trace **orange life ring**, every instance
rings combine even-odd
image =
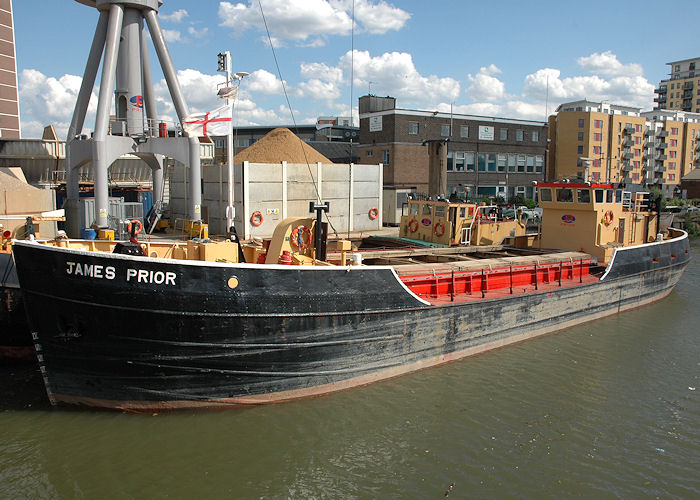
[[[311,233],[310,229],[302,225],[298,225],[292,232],[290,238],[290,243],[294,246],[300,250],[306,249],[311,243]],[[303,235],[306,235],[306,239],[305,241]]]
[[[261,225],[262,224],[264,219],[262,213],[259,211],[255,211],[251,216],[250,221],[252,225],[256,227]]]
[[[373,207],[369,210],[368,215],[371,220],[375,220],[378,216],[379,215],[379,211],[377,207]]]
[[[411,219],[408,223],[408,228],[411,233],[413,233],[417,231],[418,227],[418,221],[415,219]]]
[[[137,235],[141,233],[143,229],[143,225],[141,221],[137,219],[131,219],[127,224],[127,231],[131,236],[132,223],[134,223],[137,227],[135,230],[134,235]]]
[[[602,221],[606,226],[608,226],[612,223],[614,219],[614,215],[612,211],[613,210],[607,210],[604,214]]]
[[[443,235],[445,230],[444,225],[442,222],[436,222],[434,226],[433,230],[436,236],[439,237]]]

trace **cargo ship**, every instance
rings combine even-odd
[[[535,238],[511,228],[505,234],[513,245],[505,246],[495,236],[511,223],[471,205],[437,201],[416,202],[403,217],[401,231],[441,240],[436,245],[363,248],[363,242],[326,241],[322,218],[285,218],[265,244],[244,249],[242,263],[235,243],[189,243],[161,251],[148,243],[139,243],[136,248],[74,249],[70,245],[16,241],[13,250],[31,331],[49,399],[53,405],[78,405],[126,411],[148,412],[189,408],[224,408],[287,401],[356,387],[445,363],[651,303],[668,295],[679,281],[690,258],[687,233],[670,228],[666,234],[657,232],[659,218],[647,193],[630,194],[612,185],[579,181],[542,183],[537,186],[542,214],[541,234]],[[470,238],[481,232],[495,237],[476,246]]]

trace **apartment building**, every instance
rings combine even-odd
[[[666,63],[670,68],[670,78],[666,80],[661,81],[655,91],[656,96],[654,100],[657,104],[654,109],[667,109],[676,111],[680,111],[700,113],[700,58],[695,58]]]
[[[359,98],[360,130],[360,142],[358,153],[360,163],[382,163],[384,167],[384,185],[398,188],[414,186],[420,191],[428,192],[430,146],[436,144],[447,148],[446,156],[447,196],[455,192],[472,197],[501,197],[507,200],[517,195],[529,198],[535,197],[532,181],[545,179],[547,139],[547,124],[543,122],[396,108],[396,98],[367,95]]]
[[[633,191],[641,190],[653,185],[657,186],[668,196],[675,195],[682,177],[698,166],[700,126],[700,114],[666,110],[655,110],[644,112],[637,108],[584,100],[561,104],[557,109],[557,114],[550,117],[550,179],[579,178],[593,181],[623,184]]]
[[[12,0],[0,0],[0,139],[20,139],[20,123],[16,61],[12,4]]]

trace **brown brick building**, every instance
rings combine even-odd
[[[396,108],[396,98],[367,95],[359,98],[360,130],[360,143],[358,153],[360,163],[382,163],[384,167],[384,186],[397,188],[415,186],[420,191],[428,191],[429,144],[446,144],[447,196],[454,191],[467,191],[470,196],[498,196],[512,198],[515,194],[530,198],[535,196],[532,181],[544,180],[546,167],[545,163],[548,136],[546,123],[542,122],[414,110]]]

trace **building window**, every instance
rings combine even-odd
[[[541,155],[537,155],[535,158],[535,172],[539,174],[543,173],[544,158],[545,157]]]
[[[594,133],[593,136],[595,142],[600,142],[602,139],[602,134],[600,133]]]
[[[639,149],[635,149],[634,152],[634,156],[636,157],[640,157],[641,155],[641,150]]]
[[[522,142],[524,137],[523,130],[516,130],[516,141],[521,142]]]
[[[671,181],[675,181],[676,177],[676,175],[674,174],[668,174],[668,180]]]
[[[484,153],[478,153],[477,158],[477,167],[479,172],[485,172],[486,170],[486,156],[488,156]]]
[[[497,169],[499,173],[504,173],[506,172],[507,162],[507,156],[504,154],[499,154],[498,157],[498,162]]]
[[[525,173],[526,157],[525,155],[518,155],[517,172],[520,173]]]
[[[635,127],[636,132],[642,132],[642,125],[640,124],[636,124]]]
[[[669,162],[668,165],[669,170],[675,170],[676,166],[676,162]]]
[[[533,156],[527,156],[527,158],[526,169],[527,173],[534,173],[534,160],[535,160]]]
[[[603,121],[601,120],[595,120],[594,123],[594,128],[601,129],[603,128]]]
[[[469,136],[469,128],[470,127],[462,125],[464,126],[460,126],[460,137],[464,138],[468,138]]]
[[[671,130],[671,135],[678,135],[678,128],[676,127],[672,127]]]
[[[475,171],[475,154],[472,152],[465,154],[466,168],[466,170],[471,172]]]
[[[502,128],[500,130],[500,140],[502,141],[506,141],[508,138],[508,129]]]
[[[508,157],[508,172],[513,173],[517,172],[516,171],[517,161],[517,156],[513,154],[509,154]]]
[[[584,146],[581,145],[577,146],[577,154],[583,154],[583,147]]]
[[[641,138],[640,136],[636,136],[635,139],[635,144],[641,144]]]
[[[487,171],[490,172],[496,172],[497,168],[497,154],[493,154],[489,153],[487,157]]]
[[[597,155],[601,154],[601,147],[599,146],[594,146],[593,149],[593,153]]]
[[[582,132],[578,132],[578,141],[583,141],[584,139],[584,133]]]
[[[677,156],[677,151],[673,150],[669,151],[669,157],[672,158],[676,158]]]
[[[372,157],[373,155],[373,150],[367,150],[366,152],[366,156],[368,157]]]
[[[458,152],[456,153],[455,154],[455,170],[461,172],[465,170],[465,153],[463,152]]]
[[[532,142],[539,142],[539,131],[532,131]]]
[[[419,122],[409,121],[408,124],[408,134],[411,135],[418,135],[419,131]]]
[[[451,136],[450,124],[444,124],[442,125],[441,126],[441,136],[443,137],[447,137]]]
[[[390,163],[390,152],[388,149],[384,149],[383,151],[382,149],[382,163],[386,165],[389,165]]]
[[[677,139],[671,139],[670,142],[670,146],[675,147],[677,146]]]
[[[579,119],[578,122],[578,126],[579,128],[583,128],[584,126],[584,119]]]

